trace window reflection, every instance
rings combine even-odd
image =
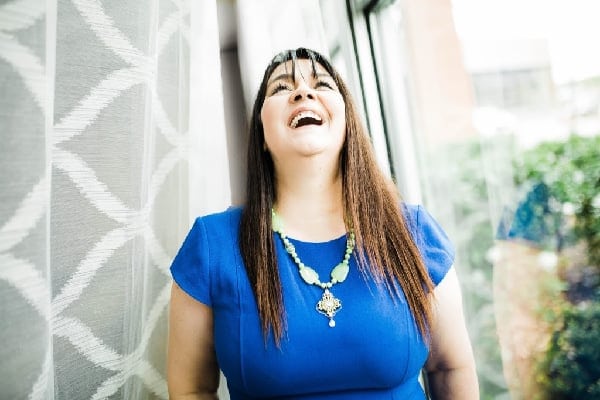
[[[600,7],[593,2],[522,2],[457,0],[436,2],[404,1],[387,2],[370,16],[376,34],[372,35],[376,66],[384,83],[379,86],[397,176],[415,173],[415,165],[400,146],[408,128],[415,141],[408,147],[416,155],[423,201],[442,221],[458,248],[457,266],[464,289],[470,332],[476,351],[482,398],[595,398],[600,396],[600,357],[597,351],[600,343],[600,244],[600,60],[582,55],[598,45],[599,29],[588,15],[598,15]],[[404,90],[396,90],[388,71],[394,71],[405,79]],[[393,17],[397,24],[390,28]]]

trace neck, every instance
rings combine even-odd
[[[346,231],[342,198],[342,181],[341,174],[338,168],[332,169],[313,164],[314,165],[302,165],[295,168],[277,169],[277,194],[275,208],[285,222],[286,233],[297,239],[311,241],[323,241],[338,237]]]

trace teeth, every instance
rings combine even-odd
[[[303,118],[308,117],[312,118],[318,121],[321,121],[321,118],[315,113],[311,111],[302,111],[295,116],[291,122],[290,125],[291,128],[296,128],[296,125],[297,127],[299,121]]]

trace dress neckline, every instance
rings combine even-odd
[[[328,240],[320,241],[309,241],[297,239],[290,236],[287,236],[288,239],[296,244],[307,245],[322,245],[331,244],[344,240],[345,242],[347,233],[345,233],[339,236]]]

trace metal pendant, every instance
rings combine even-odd
[[[316,310],[329,318],[329,326],[333,328],[335,325],[335,321],[333,318],[338,311],[342,308],[342,304],[340,300],[333,295],[328,289],[325,289],[322,296],[321,300],[319,300],[316,306]]]

